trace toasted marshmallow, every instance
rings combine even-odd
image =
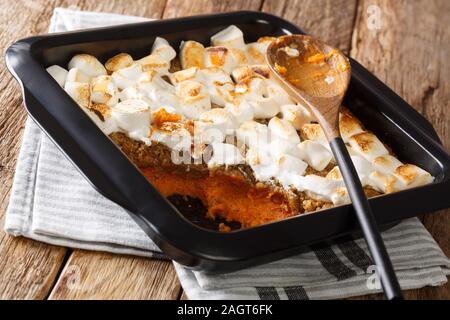
[[[143,74],[143,69],[141,65],[137,63],[134,63],[128,67],[121,69],[117,71],[113,72],[111,76],[113,81],[118,88],[122,90],[128,87],[132,86],[137,83],[139,79]]]
[[[227,103],[225,107],[225,108],[229,113],[233,115],[238,125],[239,124],[240,125],[245,122],[248,121],[252,120],[254,117],[253,109],[247,101],[238,99],[234,99],[232,103]]]
[[[357,119],[352,115],[348,112],[341,112],[339,116],[339,121],[340,133],[343,140],[346,144],[348,142],[350,137],[356,134],[364,132],[364,130],[359,120]]]
[[[292,184],[297,190],[305,192],[314,199],[336,203],[340,203],[342,200],[337,192],[341,191],[344,187],[344,183],[340,180],[328,179],[320,176],[314,175],[307,175],[305,176],[297,175],[292,177]]]
[[[103,75],[93,79],[91,85],[91,102],[105,104],[111,107],[112,106],[118,103],[118,99],[119,97],[117,88],[113,82],[111,77],[107,75]]]
[[[311,123],[307,123],[302,126],[300,130],[301,134],[301,136],[305,139],[306,139],[318,142],[324,145],[324,146],[328,146],[329,145],[324,132],[320,125],[319,124]]]
[[[277,179],[286,189],[294,183],[292,177],[304,174],[307,167],[307,163],[298,158],[287,154],[275,159],[278,170],[274,178]]]
[[[88,83],[72,82],[66,82],[65,85],[64,89],[78,105],[84,108],[88,108],[90,105],[90,86]]]
[[[108,74],[105,68],[94,56],[86,54],[78,54],[73,57],[70,61],[68,65],[68,69],[77,68],[90,77],[96,77],[102,75]]]
[[[175,87],[166,81],[154,70],[150,70],[142,74],[137,83],[136,87],[145,97],[151,101],[150,106],[153,111],[157,108],[164,106],[169,106],[176,109],[180,109],[180,98],[176,94]]]
[[[199,118],[200,121],[214,123],[214,127],[220,130],[226,134],[232,134],[235,129],[237,129],[237,123],[235,119],[231,113],[224,109],[220,108],[216,108],[209,110],[202,113]]]
[[[86,83],[90,83],[91,79],[91,77],[87,75],[79,69],[77,68],[73,68],[69,70],[69,71],[66,78],[66,82],[75,82]]]
[[[338,166],[335,166],[329,171],[325,177],[328,179],[337,180],[343,180],[343,179],[342,175]]]
[[[390,155],[384,155],[374,158],[372,162],[374,170],[387,174],[391,174],[400,166],[404,164],[401,162],[396,158]]]
[[[400,166],[395,169],[395,176],[405,184],[407,188],[410,188],[432,183],[435,179],[428,172],[414,165],[410,164],[405,164]]]
[[[232,101],[232,93],[234,89],[234,84],[230,76],[225,72],[221,69],[213,67],[209,67],[199,71],[199,77],[201,77],[201,81],[206,87],[212,103],[221,106],[225,106],[227,103]]]
[[[284,139],[273,139],[273,136],[271,140],[268,145],[264,145],[261,147],[267,147],[271,156],[275,158],[279,158],[287,154],[296,157],[300,159],[301,159],[305,158],[303,157],[304,153],[298,148],[298,144],[290,142]]]
[[[151,51],[152,55],[158,55],[164,60],[168,62],[172,60],[176,57],[176,53],[175,51],[170,45],[166,39],[159,37],[157,37],[154,42]]]
[[[385,193],[390,193],[402,190],[406,187],[403,181],[399,179],[394,175],[390,174],[385,174],[378,171],[375,171],[370,174],[370,181],[372,186],[378,191]]]
[[[360,156],[351,156],[352,161],[358,174],[358,175],[363,186],[371,186],[377,189],[377,188],[371,181],[370,175],[374,171],[372,164],[365,159]],[[327,173],[326,178],[330,179],[339,180],[343,180],[339,167],[335,166],[334,168]]]
[[[121,69],[126,68],[132,65],[134,61],[131,55],[124,53],[120,53],[109,59],[107,61],[105,64],[105,69],[111,73],[117,71]]]
[[[268,66],[266,65],[244,65],[246,66],[241,66],[234,69],[231,74],[236,83],[242,82],[250,79],[253,77],[261,77],[267,79],[271,78],[270,77],[270,71]]]
[[[184,125],[183,123],[172,122],[168,122],[163,124],[162,128],[152,130],[151,139],[153,141],[158,142],[163,144],[174,151],[181,151],[190,152],[191,147],[192,143],[192,139],[191,135]],[[172,153],[172,161],[179,158],[179,155]]]
[[[206,50],[204,46],[200,43],[195,41],[186,41],[181,43],[180,50],[180,57],[181,65],[183,69],[187,69],[192,67],[196,67],[200,69],[205,68],[205,62]]]
[[[356,155],[357,156],[351,156],[352,161],[357,172],[361,182],[363,186],[374,186],[370,179],[370,175],[374,170],[373,164],[368,161],[364,158]]]
[[[280,107],[279,103],[271,96],[269,96],[269,93],[266,80],[258,77],[254,77],[243,82],[238,83],[235,88],[235,92],[240,99],[244,99],[252,106],[255,118],[260,119],[271,118],[279,113]]]
[[[294,104],[294,102],[290,97],[285,90],[281,88],[278,84],[271,80],[266,80],[267,84],[267,92],[270,98],[279,106],[283,105]]]
[[[250,148],[261,148],[269,142],[269,130],[267,126],[254,121],[247,121],[242,123],[240,127],[236,130],[236,136],[237,140],[240,145],[245,145]]]
[[[305,140],[298,145],[298,147],[301,151],[303,156],[302,159],[306,161],[312,168],[318,171],[321,171],[325,169],[333,158],[332,153],[325,147],[321,143],[314,141],[309,140]]]
[[[285,140],[295,144],[300,142],[300,138],[295,129],[290,122],[281,119],[277,117],[273,117],[268,123],[268,127],[271,135],[271,139],[276,139]]]
[[[55,80],[61,87],[64,87],[68,73],[69,72],[65,69],[57,65],[53,65],[49,67],[46,70]]]
[[[194,81],[189,80],[181,82],[177,88],[178,94],[181,99],[180,103],[183,114],[188,118],[198,120],[202,113],[211,109],[211,103],[210,98],[204,85]]]
[[[170,61],[164,60],[166,59],[157,54],[152,54],[143,58],[136,61],[136,62],[142,66],[143,71],[147,71],[154,70],[160,74],[163,75],[168,75],[169,73],[170,65]]]
[[[258,41],[253,43],[247,44],[247,52],[253,63],[260,64],[266,64],[265,57],[267,49],[271,42],[275,40],[277,38],[271,37],[263,37],[259,39],[258,40]]]
[[[268,181],[272,179],[277,175],[279,168],[277,164],[273,159],[268,150],[261,148],[256,147],[254,148],[249,148],[246,154],[246,162],[251,166],[253,173],[255,177],[258,181]]]
[[[223,70],[227,73],[230,74],[235,67],[239,65],[236,61],[230,50],[225,47],[219,46],[217,47],[210,47],[206,48],[205,60],[204,67],[214,67],[219,68]]]
[[[244,159],[237,147],[231,144],[225,143],[214,143],[210,146],[212,146],[212,156],[208,162],[208,167],[211,167],[223,165],[235,165],[244,163]]]
[[[230,48],[236,48],[241,50],[245,50],[246,45],[245,45],[243,32],[238,28],[234,25],[230,25],[230,26],[214,35],[211,38],[211,44],[214,46],[222,46]]]
[[[171,74],[170,77],[172,84],[176,86],[177,85],[182,82],[187,80],[191,80],[199,82],[200,80],[199,73],[199,69],[196,67],[192,67],[187,69],[178,71]]]
[[[300,130],[304,124],[311,122],[313,118],[308,110],[304,107],[298,104],[290,104],[286,105],[282,105],[280,108],[281,115],[283,120],[290,122],[296,130]]]
[[[365,158],[369,161],[371,161],[377,157],[380,156],[389,154],[388,150],[385,147],[381,142],[373,133],[369,132],[362,132],[364,133],[359,133],[351,136],[348,140],[349,143],[356,153],[357,153]]]
[[[136,99],[145,101],[147,104],[151,105],[152,103],[146,92],[141,91],[136,85],[125,88],[118,95],[120,101],[123,101],[132,99]]]
[[[150,143],[150,129],[151,115],[149,106],[144,100],[127,100],[119,103],[112,108],[111,113],[119,128],[127,133],[129,137],[136,140],[140,140],[148,144]]]
[[[87,109],[83,108],[96,125],[102,130],[102,132],[108,135],[113,132],[115,132],[119,130],[115,121],[112,117],[111,113],[111,109],[108,105],[100,103],[101,104],[93,104]]]

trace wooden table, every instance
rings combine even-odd
[[[0,2],[0,46],[3,52],[9,44],[20,38],[47,32],[51,15],[54,7],[70,7],[85,10],[111,12],[157,18],[169,18],[196,14],[240,10],[259,10],[279,15],[297,24],[308,32],[342,49],[364,65],[397,92],[428,119],[435,127],[447,149],[450,149],[450,59],[450,30],[446,24],[450,19],[450,1],[364,0],[284,0],[229,0],[225,1],[203,0],[110,0],[106,1],[84,0],[16,0]],[[65,248],[45,244],[22,238],[14,238],[0,231],[0,299],[181,299],[185,298],[171,262]],[[19,86],[5,69],[2,53],[0,73],[0,217],[2,226],[10,192],[16,161],[26,117]],[[423,222],[448,256],[450,252],[449,236],[450,216],[444,211],[423,217]],[[449,283],[442,287],[405,291],[406,299],[450,299],[450,287]],[[361,298],[379,299],[382,295],[372,295]]]

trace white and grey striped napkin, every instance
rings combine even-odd
[[[165,257],[122,208],[97,193],[47,137],[40,130],[32,120],[27,120],[22,145],[18,160],[10,201],[5,220],[5,229],[9,234],[26,237],[53,244],[77,248],[160,258]],[[208,275],[201,272],[194,272],[174,263],[184,289],[190,299],[331,299],[381,292],[374,274],[373,264],[363,240],[350,241],[324,248],[313,248],[307,253],[261,266],[223,275]],[[387,231],[383,235],[403,289],[443,285],[450,273],[450,261],[418,220],[410,219]],[[141,18],[100,13],[84,12],[57,8],[52,18],[50,32],[55,32],[133,22],[145,20]]]

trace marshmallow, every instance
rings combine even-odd
[[[332,202],[336,204],[343,202],[342,198],[346,196],[339,192],[345,187],[343,181],[325,178],[320,176],[314,175],[307,175],[305,176],[297,175],[292,177],[292,183],[295,188],[300,191],[306,192],[308,195],[317,200]]]
[[[69,70],[66,78],[66,82],[75,82],[86,83],[90,83],[91,79],[91,77],[82,72],[80,69],[76,68],[73,68]]]
[[[374,159],[379,156],[386,155],[389,153],[383,144],[373,133],[369,132],[364,132],[353,135],[349,138],[348,142],[355,152],[367,159],[368,161],[372,161]]]
[[[234,25],[230,25],[230,26],[214,35],[211,38],[211,42],[212,46],[221,46],[230,48],[234,48],[242,50],[245,50],[246,45],[245,45],[243,32],[238,28]]]
[[[307,164],[300,159],[287,154],[275,159],[278,170],[275,176],[276,179],[286,188],[293,184],[292,177],[304,174],[307,167]]]
[[[263,37],[259,39],[258,40],[258,41],[253,43],[247,44],[247,52],[253,63],[261,64],[265,64],[266,63],[265,56],[267,49],[271,42],[275,40],[277,38],[271,37]]]
[[[206,111],[211,109],[211,103],[209,95],[207,93],[205,86],[200,83],[190,80],[181,82],[177,88],[178,94],[181,99],[180,103],[183,114],[188,118],[198,120],[201,114]]]
[[[267,126],[254,121],[247,121],[242,123],[240,127],[236,130],[236,136],[237,140],[240,145],[245,145],[250,148],[261,148],[269,142],[269,130]]]
[[[131,139],[140,140],[148,144],[150,143],[150,129],[151,115],[149,106],[144,100],[131,100],[126,100],[119,103],[112,108],[111,113],[117,124],[120,129],[128,133]]]
[[[404,184],[405,184],[407,188],[410,188],[432,183],[435,179],[428,172],[414,165],[410,164],[405,164],[396,168],[394,173],[397,178]]]
[[[204,62],[206,54],[206,51],[204,47],[201,43],[194,41],[186,41],[181,43],[180,50],[180,57],[181,65],[183,69],[187,69],[192,67],[196,67],[201,69],[205,67],[205,63]]]
[[[142,71],[147,71],[154,70],[163,75],[167,75],[169,73],[170,65],[170,61],[164,60],[166,59],[157,54],[152,54],[143,58],[136,61],[136,62],[142,66]]]
[[[406,187],[404,183],[399,179],[393,175],[391,174],[385,174],[378,171],[375,171],[370,174],[370,178],[371,186],[373,186],[376,190],[381,192],[384,193],[390,193],[402,190]]]
[[[270,77],[270,71],[268,66],[266,65],[248,65],[244,66],[241,66],[234,69],[231,74],[236,83],[243,82],[254,77],[259,77],[267,79],[271,78]]]
[[[298,145],[298,147],[301,151],[303,156],[302,158],[314,169],[318,171],[324,170],[329,164],[333,157],[332,153],[325,147],[321,143],[314,141],[309,140],[305,140]]]
[[[315,141],[320,143],[327,148],[330,149],[329,144],[323,131],[323,130],[319,124],[311,123],[307,123],[302,126],[300,130],[301,134],[301,136],[305,139]]]
[[[223,69],[226,73],[230,74],[232,71],[238,64],[233,56],[230,51],[230,50],[225,47],[219,46],[217,47],[210,47],[206,48],[205,57],[205,64],[204,62],[205,67],[215,67]]]
[[[275,161],[274,161],[268,150],[261,148],[249,148],[246,155],[246,161],[251,167],[256,180],[263,181],[268,181],[272,179],[277,175],[279,168]]]
[[[105,63],[105,69],[111,73],[117,71],[121,69],[126,68],[132,65],[134,61],[131,55],[124,53],[120,53],[111,58]]]
[[[239,98],[244,99],[253,107],[254,114],[255,118],[259,119],[270,118],[279,113],[280,107],[273,97],[269,96],[269,94],[266,80],[258,77],[253,77],[243,82],[238,83],[235,88],[235,93],[239,95]]]
[[[64,87],[68,73],[69,72],[65,69],[57,65],[53,65],[49,67],[46,70],[55,80],[61,87]]]
[[[95,103],[99,103],[106,104],[110,107],[118,103],[118,91],[110,76],[105,75],[93,78],[91,85],[91,101]]]
[[[346,144],[348,142],[350,137],[356,134],[364,132],[364,130],[359,120],[357,119],[347,111],[347,112],[344,111],[339,114],[339,121],[340,133],[343,140]]]
[[[64,89],[78,105],[84,108],[88,108],[90,105],[90,86],[88,83],[72,82],[66,82],[65,85]]]
[[[168,62],[172,60],[176,57],[176,53],[175,51],[170,45],[166,39],[160,37],[156,37],[151,50],[152,55],[158,55],[164,60]]]
[[[187,69],[186,69],[175,72],[170,75],[170,78],[173,85],[177,85],[183,81],[189,80],[193,80],[199,82],[200,80],[199,73],[199,69],[196,67],[192,67]]]
[[[227,103],[225,106],[225,110],[226,110],[231,114],[233,115],[237,123],[240,125],[245,122],[248,121],[252,120],[254,116],[253,109],[247,101],[243,100],[236,99],[231,103]]]
[[[373,159],[372,163],[375,170],[386,174],[391,174],[400,166],[404,164],[401,162],[396,158],[390,155],[383,155]]]
[[[142,93],[150,102],[151,100],[150,106],[153,110],[162,106],[169,106],[173,108],[180,109],[180,98],[176,94],[175,87],[166,81],[155,71],[151,70],[146,72],[142,74],[137,83],[136,87],[140,93]]]
[[[121,90],[122,90],[128,87],[132,86],[137,83],[139,79],[142,75],[143,73],[143,69],[141,65],[137,63],[134,63],[128,67],[119,70],[112,73],[111,77],[116,86]]]
[[[192,139],[191,135],[182,123],[172,122],[166,122],[160,129],[156,129],[152,130],[151,140],[163,144],[173,151],[179,151],[190,152],[192,143]],[[172,160],[178,159],[179,155],[175,153],[172,153]]]
[[[78,54],[73,57],[70,61],[68,65],[68,69],[76,68],[80,69],[84,73],[90,77],[96,77],[102,75],[108,74],[105,68],[94,56],[86,54]]]
[[[214,127],[220,130],[226,134],[232,133],[237,127],[237,123],[233,115],[226,110],[221,108],[216,108],[209,110],[202,113],[199,118],[200,121],[214,123]]]
[[[209,67],[199,71],[199,77],[201,77],[201,81],[206,87],[212,103],[220,106],[224,106],[232,100],[232,93],[234,89],[234,84],[230,76],[225,72],[221,69],[213,67]]]
[[[108,105],[99,103],[101,104],[92,104],[88,109],[84,108],[83,109],[104,134],[108,135],[113,132],[115,132],[119,130],[114,119],[112,118],[111,113],[111,109]]]
[[[313,118],[308,110],[304,107],[298,104],[289,104],[285,105],[282,105],[280,108],[282,119],[287,121],[291,123],[296,130],[300,130],[304,124],[309,123]]]
[[[296,157],[300,159],[304,159],[304,154],[302,150],[298,147],[298,144],[290,142],[286,140],[282,139],[272,139],[268,145],[267,146],[269,152],[273,157],[278,158],[282,157],[282,156],[287,154]],[[266,147],[264,145],[260,147]]]
[[[212,167],[222,165],[235,165],[244,163],[244,159],[237,147],[231,144],[223,143],[214,143],[210,146],[212,146],[212,156],[208,162],[208,167]]]
[[[271,139],[279,139],[288,141],[293,144],[300,143],[300,138],[295,129],[288,121],[277,118],[279,117],[274,117],[268,122],[268,126],[271,135]]]

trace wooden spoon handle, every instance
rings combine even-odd
[[[390,300],[403,298],[401,290],[390,259],[378,228],[377,223],[365,194],[356,170],[353,164],[347,149],[341,137],[337,137],[330,141],[330,145],[341,172],[350,197],[369,249],[378,271],[385,294],[386,298]]]

